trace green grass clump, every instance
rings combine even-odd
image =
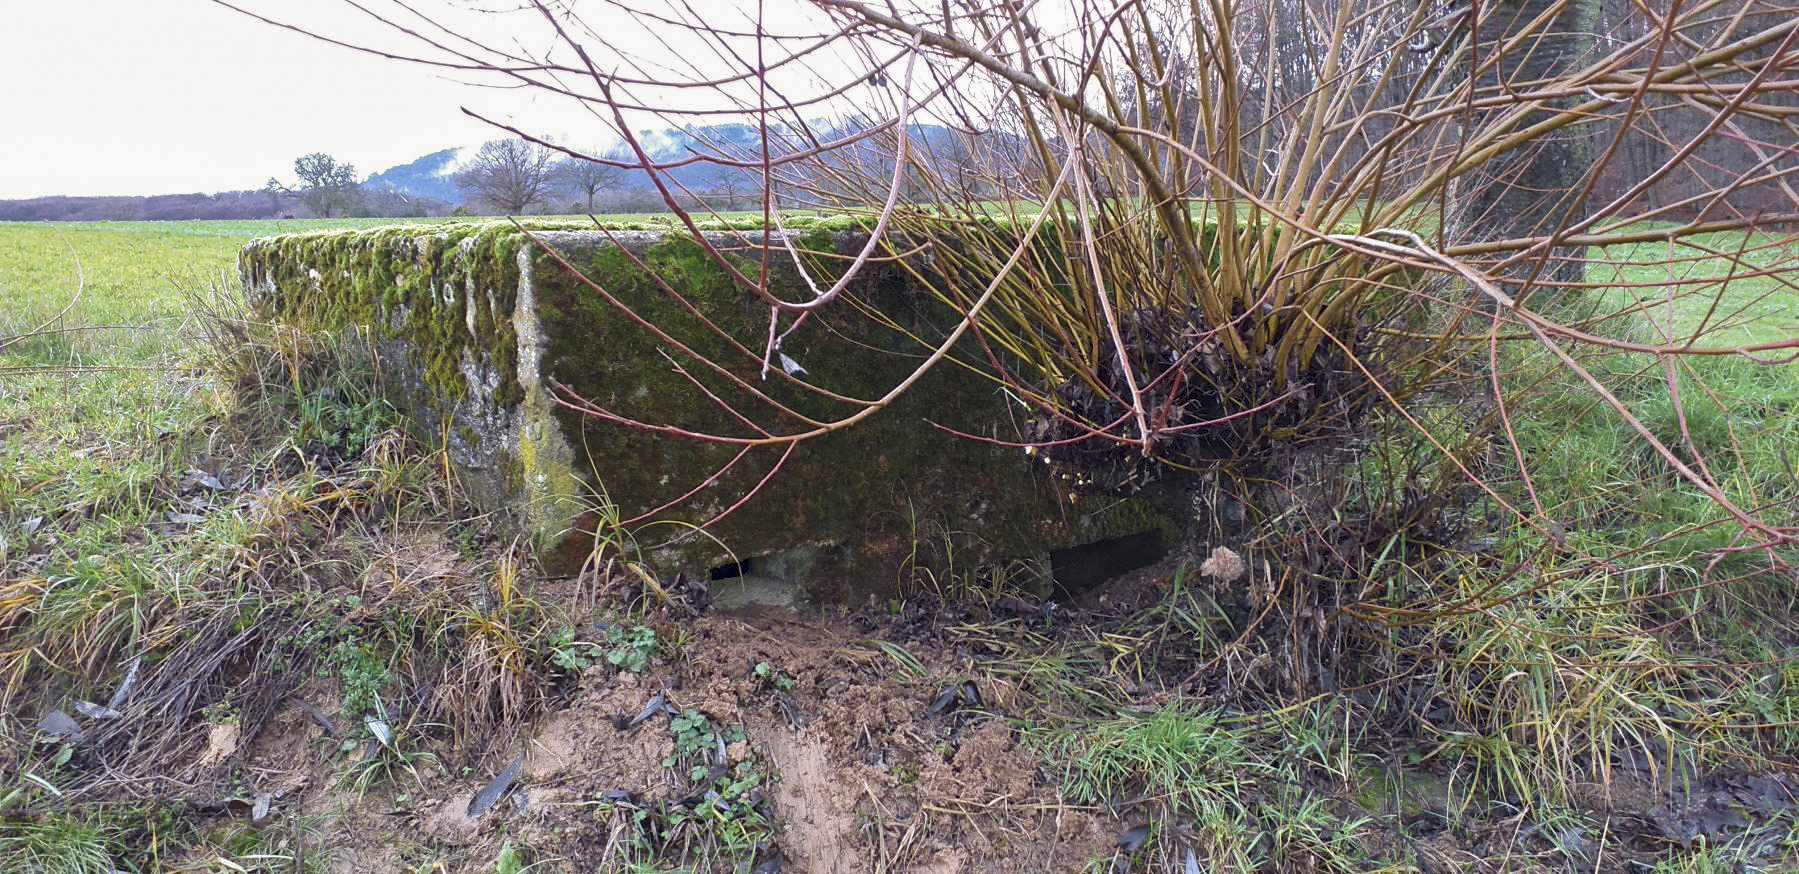
[[[35,822],[0,821],[0,861],[0,870],[9,874],[105,874],[115,869],[115,860],[124,858],[127,833],[103,821],[88,821],[64,815],[52,815]]]
[[[1558,371],[1532,391],[1531,414],[1512,423],[1533,484],[1547,516],[1562,523],[1573,548],[1592,555],[1627,554],[1638,564],[1677,563],[1697,569],[1736,541],[1736,525],[1723,508],[1685,478],[1612,411],[1564,371]],[[1681,403],[1676,406],[1668,374],[1651,362],[1616,354],[1597,357],[1589,368],[1682,463],[1709,474],[1727,498],[1778,525],[1799,522],[1799,481],[1793,477],[1791,448],[1799,445],[1799,366],[1769,366],[1733,356],[1676,361],[1673,383]],[[1748,573],[1767,565],[1751,554],[1725,559],[1724,574]],[[1520,366],[1520,375],[1538,373],[1548,365],[1533,353]]]
[[[1220,712],[1177,697],[1153,711],[1077,721],[1056,729],[1026,725],[1025,741],[1061,770],[1061,784],[1071,800],[1081,804],[1146,806],[1151,812],[1149,841],[1154,852],[1177,862],[1189,853],[1204,870],[1278,870],[1365,871],[1368,859],[1355,834],[1364,821],[1327,796],[1307,788],[1308,755],[1326,753],[1331,747],[1311,724],[1294,731],[1278,722],[1231,718]],[[1327,770],[1326,762],[1310,761],[1310,770]]]
[[[1266,765],[1251,758],[1243,732],[1219,725],[1219,714],[1177,700],[1145,716],[1131,715],[1089,724],[1079,731],[1063,732],[1046,739],[1051,760],[1067,761],[1063,783],[1076,802],[1097,803],[1126,794],[1164,801],[1179,814],[1197,816],[1216,813],[1220,803],[1231,803],[1269,771]]]
[[[311,828],[311,818],[297,818],[284,826],[260,828],[233,822],[197,828],[176,806],[95,805],[82,813],[24,808],[28,795],[17,792],[0,796],[12,802],[0,801],[0,874],[111,874],[122,871],[191,871],[196,860],[205,860],[205,870],[243,872],[247,874],[308,874],[324,870],[330,855],[318,850],[307,852],[301,847]]]
[[[1784,670],[1799,653],[1791,615],[1796,581],[1767,553],[1748,548],[1741,523],[1658,452],[1581,377],[1533,340],[1502,341],[1490,366],[1505,402],[1506,426],[1482,374],[1480,395],[1411,411],[1431,439],[1455,455],[1452,463],[1411,423],[1388,428],[1350,475],[1368,505],[1408,506],[1408,497],[1459,486],[1470,498],[1443,518],[1451,539],[1426,545],[1397,535],[1374,548],[1387,625],[1356,679],[1370,680],[1405,669],[1448,712],[1423,724],[1436,745],[1431,759],[1465,770],[1484,791],[1534,806],[1567,805],[1586,787],[1611,786],[1623,761],[1648,768],[1650,781],[1666,787],[1678,774],[1738,767],[1745,761],[1784,761],[1791,755],[1796,701]],[[1760,361],[1740,356],[1657,356],[1566,342],[1563,346],[1681,463],[1703,474],[1734,504],[1772,526],[1799,526],[1799,487],[1791,451],[1799,444],[1799,364]],[[1630,290],[1558,304],[1556,317],[1576,321],[1592,334],[1633,343],[1678,345],[1698,330],[1702,347],[1791,337],[1793,313],[1780,285],[1764,277],[1631,309]],[[1691,267],[1700,280],[1719,265],[1700,262]],[[1799,553],[1784,546],[1773,554],[1791,564]]]

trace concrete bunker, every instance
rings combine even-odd
[[[998,430],[1015,403],[965,355],[971,366],[939,366],[891,406],[859,425],[802,443],[772,477],[780,451],[752,451],[732,465],[737,448],[616,424],[558,404],[557,396],[589,398],[612,413],[677,428],[719,432],[735,425],[708,393],[730,403],[747,401],[737,386],[685,361],[687,376],[673,368],[681,353],[641,325],[646,320],[678,343],[706,355],[805,416],[841,415],[843,407],[761,376],[733,344],[760,350],[767,328],[767,308],[733,283],[688,235],[666,231],[471,223],[291,235],[251,241],[239,258],[244,291],[273,317],[302,329],[366,330],[397,401],[424,437],[443,439],[470,495],[484,508],[507,511],[530,534],[551,573],[574,572],[623,519],[635,554],[658,572],[768,581],[811,600],[854,601],[891,591],[932,559],[972,568],[1017,561],[1041,568],[1040,594],[1088,586],[1090,575],[1171,546],[1176,526],[1141,499],[1082,499],[1054,471],[1021,451],[952,435],[945,428],[1012,440]],[[846,397],[878,397],[910,370],[926,342],[954,326],[955,313],[907,283],[897,267],[860,276],[851,291],[855,305],[826,308],[782,346],[814,383]],[[823,272],[858,241],[854,231],[825,220],[794,230]],[[751,258],[750,236],[721,229],[707,238],[736,257]],[[787,264],[776,272],[777,293],[799,300],[804,284]],[[1055,584],[1048,569],[1081,556],[1080,580]],[[1104,543],[1111,552],[1097,565],[1082,548]],[[754,489],[755,496],[701,531],[697,526],[717,517]],[[668,511],[637,519],[673,501]]]

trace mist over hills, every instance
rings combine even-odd
[[[656,162],[672,162],[701,155],[752,159],[761,153],[761,133],[755,125],[732,123],[689,128],[637,132],[638,141],[648,155]],[[474,144],[440,150],[369,176],[365,188],[392,190],[409,196],[434,198],[455,204],[466,204],[468,194],[458,189],[453,177],[471,161],[480,144]],[[706,192],[744,179],[752,171],[708,161],[696,161],[661,172],[666,184],[692,192]],[[648,193],[655,188],[646,170],[620,168],[613,188]],[[574,144],[572,150],[629,163],[637,159],[624,143],[596,149]],[[951,132],[933,125],[913,125],[913,135],[927,142],[945,139]],[[793,138],[785,127],[771,127],[772,148],[776,153],[790,147]],[[844,135],[844,129],[829,129],[817,135],[826,138]]]
[[[366,189],[377,190],[388,189],[412,196],[435,199],[454,205],[461,205],[467,196],[456,185],[453,177],[476,147],[453,147],[429,153],[404,164],[394,166],[370,175],[363,184]]]

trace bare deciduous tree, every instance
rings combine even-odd
[[[1587,195],[1582,183],[1594,169],[1591,152],[1593,133],[1591,125],[1574,124],[1542,134],[1523,147],[1497,154],[1466,176],[1466,190],[1459,199],[1458,231],[1470,241],[1505,239],[1550,234],[1584,217]],[[1484,87],[1496,89],[1517,82],[1547,82],[1572,74],[1594,49],[1601,0],[1500,0],[1482,11],[1477,27],[1477,51],[1490,59],[1476,72]],[[1556,111],[1573,105],[1577,98],[1567,97],[1545,108],[1533,109],[1521,119],[1506,119],[1515,107],[1504,106],[1471,117],[1475,125],[1531,124],[1555,119]],[[1585,266],[1569,249],[1557,251],[1545,275],[1566,282],[1580,282]],[[1507,42],[1518,36],[1533,41],[1529,50],[1508,50]],[[1537,23],[1543,18],[1551,22],[1546,29]]]
[[[571,191],[583,197],[587,212],[594,212],[596,199],[600,193],[616,186],[622,177],[622,172],[619,168],[577,158],[568,158],[558,163],[556,175],[559,181]]]
[[[555,165],[553,153],[543,145],[518,138],[492,140],[482,145],[473,159],[456,177],[457,185],[479,200],[508,215],[522,214],[531,206],[543,203],[553,190]]]
[[[298,182],[291,187],[271,176],[264,188],[273,195],[290,195],[296,197],[314,215],[327,218],[345,215],[358,203],[361,192],[353,164],[341,162],[326,153],[311,153],[295,159],[294,170]]]
[[[760,190],[756,180],[751,178],[743,172],[733,169],[725,169],[720,172],[710,188],[700,199],[708,208],[719,211],[733,211],[760,206],[759,199]]]

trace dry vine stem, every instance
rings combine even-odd
[[[1687,485],[1708,495],[1775,568],[1799,534],[1782,496],[1734,493],[1685,431],[1677,362],[1693,356],[1740,356],[1773,364],[1799,354],[1799,336],[1717,341],[1717,328],[1778,296],[1799,296],[1798,199],[1790,176],[1799,169],[1799,8],[1774,0],[1493,0],[1474,4],[1377,0],[844,0],[638,3],[529,1],[517,11],[479,14],[418,3],[356,3],[372,29],[357,35],[320,32],[285,11],[214,1],[353,49],[557,96],[607,129],[620,147],[598,155],[550,143],[567,156],[635,171],[722,273],[769,310],[763,337],[729,337],[658,275],[658,288],[722,340],[715,353],[677,343],[590,278],[588,288],[665,343],[672,367],[722,411],[713,431],[636,421],[564,392],[564,405],[616,425],[743,447],[791,447],[873,417],[937,365],[974,368],[1029,406],[1035,419],[1007,441],[1049,453],[1098,488],[1134,489],[1171,471],[1268,470],[1286,448],[1355,435],[1371,409],[1391,407],[1407,422],[1416,398],[1462,396],[1490,406],[1491,437],[1520,468],[1530,506],[1499,501],[1519,522],[1549,536],[1562,525],[1538,499],[1513,421],[1522,399],[1508,397],[1520,343],[1543,349]],[[850,307],[852,280],[875,267],[902,271],[960,319],[942,339],[920,341],[918,365],[878,397],[850,398],[782,363],[780,347],[821,309]],[[1685,435],[1657,434],[1586,360],[1593,355],[1637,355],[1666,377]],[[729,223],[684,187],[677,172],[703,165],[754,177],[761,221]],[[848,257],[799,249],[781,214],[803,208],[862,216],[863,239]],[[1689,335],[1643,340],[1632,328],[1641,315],[1697,307],[1706,317]],[[841,415],[805,416],[755,386],[773,379],[831,402]],[[770,285],[776,261],[798,271],[811,300],[784,300]],[[641,134],[656,127],[684,130],[699,147],[661,154]],[[1492,475],[1426,431],[1425,436],[1470,481]],[[724,400],[694,374],[726,378],[748,402]],[[523,123],[495,124],[508,134],[546,142]],[[731,138],[716,120],[741,122],[755,133]]]

